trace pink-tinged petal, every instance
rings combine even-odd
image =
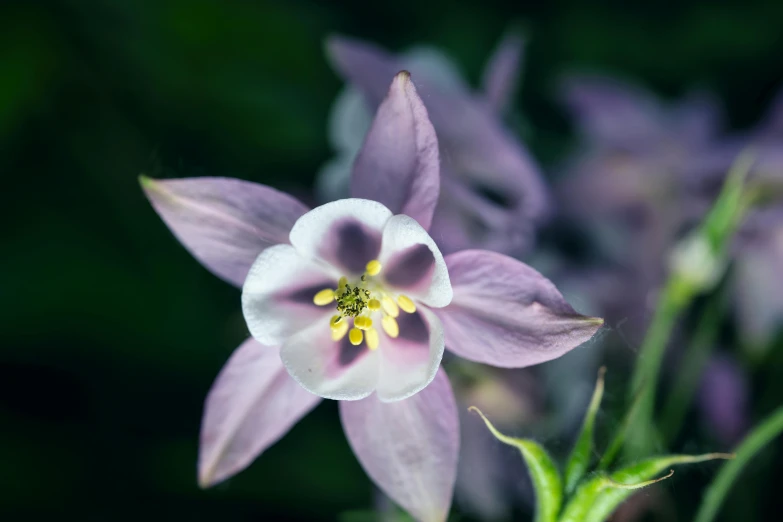
[[[381,246],[382,230],[392,215],[390,210],[378,202],[361,199],[344,199],[325,204],[310,211],[296,222],[291,231],[290,238],[291,243],[303,257],[321,261],[335,268],[340,275],[360,275],[365,269],[366,263],[378,257]]]
[[[276,245],[265,250],[252,265],[245,282],[242,293],[242,309],[249,331],[258,342],[268,346],[278,346],[290,335],[315,322],[334,313],[334,308],[326,306],[316,306],[312,301],[317,292],[326,288],[336,289],[339,275],[326,270],[323,266],[300,255],[292,245]]]
[[[273,245],[288,242],[288,234],[296,220],[309,209],[291,196],[268,187],[250,182],[228,178],[197,178],[158,180],[142,177],[141,184],[145,193],[155,209],[180,242],[208,269],[219,277],[237,286],[241,286],[251,265],[263,250]]]
[[[381,251],[378,258],[384,267],[382,275],[387,285],[414,299],[432,307],[442,307],[448,305],[452,298],[452,291],[447,267],[443,257],[434,241],[416,220],[404,215],[398,215],[390,218],[383,231]]]
[[[341,341],[332,341],[329,319],[324,319],[293,335],[285,341],[280,350],[280,356],[291,377],[307,390],[324,398],[346,401],[353,401],[365,398],[375,390],[379,376],[379,358],[378,351],[370,351],[364,343],[358,346],[351,345],[347,334]]]
[[[320,397],[307,392],[288,375],[281,362],[277,348],[260,345],[250,338],[236,350],[221,371],[207,396],[201,430],[198,467],[199,483],[202,487],[208,487],[224,480],[242,470],[267,448],[278,440],[320,401]]]
[[[497,113],[502,113],[508,106],[513,96],[518,81],[523,53],[523,40],[519,34],[511,32],[505,36],[493,54],[485,69],[482,81],[484,95],[491,108]]]
[[[438,370],[445,348],[444,332],[440,321],[434,313],[425,307],[419,307],[414,314],[402,313],[397,319],[399,327],[399,336],[393,339],[381,330],[380,361],[380,371],[377,387],[377,398],[383,402],[392,402],[405,399],[419,392],[432,382]]]
[[[456,253],[445,257],[455,295],[449,306],[435,311],[442,321],[446,336],[447,349],[466,359],[500,367],[517,368],[541,363],[558,357],[590,339],[604,322],[600,319],[583,316],[575,312],[551,282],[536,271],[523,263],[504,255],[486,251],[471,250]]]
[[[405,214],[417,220],[423,227],[428,228],[431,222],[439,192],[439,158],[437,138],[425,108],[417,93],[409,73],[404,71],[397,74],[391,84],[386,98],[379,107],[369,132],[354,164],[351,185],[352,196],[381,202],[395,214]]]
[[[420,522],[441,522],[446,520],[450,507],[456,475],[459,446],[459,427],[455,399],[446,374],[441,369],[431,384],[419,393],[407,399],[391,403],[383,403],[374,395],[361,401],[340,403],[341,420],[350,445],[366,472],[382,491]]]

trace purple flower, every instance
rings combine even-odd
[[[232,179],[208,178],[157,181],[144,179],[142,184],[152,204],[180,241],[212,272],[243,289],[242,310],[253,338],[242,344],[221,371],[206,400],[199,459],[199,482],[206,487],[237,473],[284,434],[323,397],[340,399],[340,415],[347,438],[366,472],[385,493],[421,521],[442,521],[448,513],[457,469],[458,417],[454,395],[440,363],[445,346],[467,359],[505,367],[523,367],[556,358],[592,337],[603,321],[577,314],[548,280],[524,264],[499,254],[472,249],[443,257],[428,232],[438,198],[439,170],[437,138],[407,71],[395,75],[355,162],[351,187],[356,199],[338,200],[309,211],[295,199],[267,187]]]
[[[331,38],[327,43],[327,50],[335,68],[350,84],[336,102],[330,127],[332,142],[339,155],[323,167],[319,180],[320,191],[330,199],[346,196],[353,159],[359,149],[364,130],[369,124],[371,114],[385,96],[388,83],[400,68],[412,71],[438,137],[442,161],[440,198],[433,219],[431,234],[445,254],[468,248],[482,248],[514,255],[522,254],[529,245],[535,226],[543,217],[547,208],[547,195],[536,165],[524,148],[502,127],[501,114],[508,105],[516,83],[523,41],[513,33],[503,41],[488,65],[484,75],[482,93],[474,94],[462,79],[450,60],[434,49],[418,48],[400,56],[395,56],[371,44],[345,38]]]

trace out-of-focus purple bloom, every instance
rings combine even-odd
[[[516,255],[523,253],[530,244],[535,226],[543,217],[547,208],[547,196],[536,165],[523,147],[502,126],[500,114],[508,105],[516,84],[523,43],[518,35],[509,35],[501,44],[487,66],[483,80],[483,93],[472,93],[449,59],[434,49],[420,48],[399,56],[393,55],[371,44],[345,38],[331,38],[327,43],[328,53],[336,69],[349,83],[349,87],[339,96],[332,114],[331,137],[338,156],[322,168],[318,183],[322,193],[328,200],[347,195],[350,167],[361,142],[356,140],[368,123],[370,114],[383,98],[387,82],[400,69],[411,70],[438,135],[441,151],[441,194],[430,231],[444,254],[468,248],[481,248]]]
[[[700,197],[703,184],[714,181],[716,173],[722,179],[740,149],[719,138],[721,114],[714,100],[705,94],[696,93],[675,104],[665,104],[643,89],[608,78],[593,76],[572,76],[564,83],[564,98],[577,123],[577,128],[584,146],[567,168],[568,176],[560,188],[563,211],[592,225],[601,246],[611,260],[635,273],[637,291],[643,293],[660,282],[669,248],[687,225],[695,223],[709,207],[710,201]]]
[[[443,257],[428,233],[438,199],[439,181],[438,140],[407,71],[394,75],[354,163],[351,184],[353,198],[335,201],[310,210],[293,198],[264,186],[226,178],[141,181],[151,203],[180,241],[212,272],[242,288],[243,313],[253,338],[240,346],[218,376],[206,400],[199,459],[199,482],[206,487],[237,473],[279,438],[323,397],[340,399],[340,417],[351,447],[369,476],[390,497],[418,520],[438,522],[447,517],[456,476],[459,439],[456,404],[449,381],[439,364],[445,347],[466,359],[506,367],[524,367],[556,358],[591,338],[603,321],[579,315],[568,305],[552,283],[527,265],[498,253],[470,249]]]
[[[699,393],[699,405],[711,432],[728,447],[733,447],[744,434],[749,425],[747,416],[749,404],[747,377],[735,359],[725,355],[713,356],[703,373]]]

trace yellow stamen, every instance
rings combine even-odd
[[[380,310],[381,306],[381,302],[377,299],[373,298],[368,303],[368,308],[372,311],[376,311]]]
[[[347,278],[343,276],[343,277],[340,278],[338,282],[337,293],[342,293],[344,288],[347,284]]]
[[[368,317],[364,316],[359,316],[354,321],[354,326],[362,330],[366,330],[372,327],[372,319]]]
[[[365,336],[367,345],[370,350],[376,350],[379,344],[379,336],[377,330],[370,328],[365,332]]]
[[[349,340],[352,345],[357,346],[361,344],[363,339],[363,334],[361,330],[357,328],[352,328],[349,333]]]
[[[316,293],[313,299],[314,304],[320,306],[324,306],[330,304],[334,300],[335,296],[334,290],[328,288],[320,291]]]
[[[366,264],[366,271],[370,276],[374,276],[380,273],[382,267],[381,263],[377,260],[372,260]]]
[[[384,296],[382,299],[381,304],[385,312],[390,316],[394,318],[398,317],[399,313],[399,309],[396,303],[388,296]]]
[[[333,341],[341,341],[348,331],[349,327],[347,321],[341,321],[336,328],[332,328],[331,335]]]
[[[334,330],[342,327],[342,324],[347,324],[342,321],[343,317],[340,315],[334,315],[330,320],[330,327]]]
[[[399,327],[397,322],[395,318],[390,316],[384,316],[382,320],[382,326],[387,335],[393,338],[398,337],[399,333]]]
[[[416,306],[414,302],[408,297],[404,295],[399,295],[397,299],[397,303],[402,310],[408,313],[414,313],[416,310]]]

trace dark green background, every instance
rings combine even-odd
[[[332,402],[323,404],[249,470],[213,490],[199,491],[194,478],[202,400],[223,362],[246,335],[237,291],[206,272],[173,238],[141,194],[137,181],[140,172],[159,177],[210,175],[233,176],[288,189],[305,199],[318,167],[331,155],[326,138],[327,111],[342,84],[324,60],[323,38],[334,31],[365,38],[397,50],[416,43],[434,43],[454,56],[475,85],[486,58],[511,22],[524,29],[529,38],[524,77],[515,108],[526,117],[526,141],[546,166],[561,158],[569,143],[568,122],[552,94],[558,76],[571,67],[592,67],[634,78],[671,97],[697,85],[713,89],[725,101],[733,127],[753,125],[781,84],[783,69],[783,1],[647,1],[630,5],[623,1],[508,3],[488,0],[471,4],[448,1],[342,2],[291,1],[265,2],[204,0],[142,1],[5,1],[0,4],[0,172],[2,176],[0,288],[0,517],[4,520],[60,519],[101,520],[333,520],[342,512],[371,506],[372,488],[346,443]],[[755,491],[757,507],[772,504],[777,484]]]

